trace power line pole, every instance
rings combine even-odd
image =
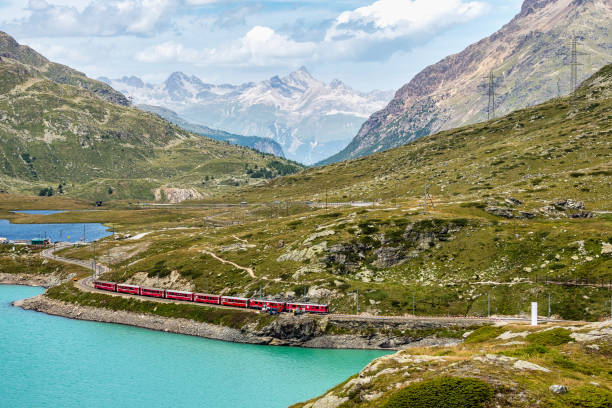
[[[93,264],[94,274],[94,278],[96,278],[97,274],[96,259],[95,244],[95,240],[93,243]]]
[[[412,302],[413,316],[416,316],[415,301],[415,294],[413,291],[412,298]]]
[[[571,43],[570,58],[570,91],[573,92],[577,88],[578,76],[578,65],[582,65],[578,61],[578,41],[576,36],[574,36]]]
[[[549,292],[548,294],[548,319],[550,319],[551,313],[551,296]]]
[[[432,209],[435,209],[433,198],[429,193],[429,189],[431,186],[430,184],[426,184],[424,188],[424,211],[427,211],[427,203],[428,199],[431,205]]]
[[[490,119],[495,116],[495,88],[493,72],[491,70],[488,77],[488,93],[487,91],[488,97],[488,119]]]
[[[493,119],[495,117],[496,101],[496,90],[500,85],[500,78],[494,75],[493,71],[490,71],[488,75],[483,78],[484,82],[479,85],[479,89],[484,93],[488,100],[487,109],[487,120]]]
[[[488,294],[488,305],[487,303],[488,309],[488,318],[492,317],[491,316],[491,312],[490,295],[490,291]]]

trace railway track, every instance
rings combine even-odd
[[[506,322],[510,323],[515,322],[520,323],[531,321],[528,317],[501,316],[485,317],[453,316],[377,316],[369,315],[337,314],[331,313],[325,316],[332,320],[339,321],[405,323],[412,323],[420,321],[454,324],[463,323],[493,323]],[[80,260],[56,256],[53,252],[73,245],[69,243],[60,243],[53,248],[49,248],[42,251],[41,255],[46,258],[77,265],[87,268],[93,272],[94,268],[93,261]],[[125,293],[112,292],[96,289],[93,285],[93,275],[76,281],[76,286],[81,290],[92,293],[101,293],[112,296],[117,296],[142,300],[143,297]],[[232,309],[256,313],[260,312],[257,310],[210,304],[204,304],[193,302],[188,303],[204,307],[212,307],[224,309]],[[538,322],[545,323],[586,323],[584,322],[545,318],[539,318]],[[186,302],[157,298],[146,298],[147,301],[162,303],[168,303],[183,304]],[[104,273],[111,270],[104,265],[97,264],[98,271]]]

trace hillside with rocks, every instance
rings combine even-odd
[[[13,38],[0,30],[0,57],[8,58],[36,68],[38,73],[48,79],[59,84],[63,84],[70,85],[84,89],[105,100],[114,103],[125,106],[129,105],[128,99],[122,94],[103,82],[97,81],[89,78],[83,73],[66,66],[52,62],[26,45],[21,45]]]
[[[488,98],[484,84],[490,72],[499,78],[495,91],[496,115],[501,116],[515,110],[538,104],[556,96],[569,94],[572,37],[576,37],[579,43],[578,83],[584,80],[604,65],[612,61],[612,56],[610,27],[612,23],[612,2],[608,0],[525,0],[519,14],[494,34],[424,69],[398,91],[392,101],[383,109],[371,115],[348,146],[340,153],[320,162],[324,164],[366,155],[399,146],[430,134],[487,119]]]
[[[129,234],[149,233],[139,241],[147,251],[133,252],[133,240],[119,238],[100,243],[100,251],[126,251],[111,279],[142,285],[154,280],[170,288],[251,297],[263,293],[274,298],[329,303],[335,312],[355,312],[357,299],[361,312],[377,315],[437,315],[482,316],[488,313],[514,316],[527,314],[530,301],[546,302],[551,295],[551,314],[566,319],[596,320],[609,315],[607,304],[612,283],[611,188],[612,64],[588,80],[571,96],[560,98],[488,122],[431,135],[404,146],[367,157],[303,171],[255,186],[246,186],[207,200],[211,203],[249,203],[238,208],[229,206],[202,220],[201,211],[185,212],[180,224],[191,229],[171,231],[141,224],[127,227]],[[66,256],[86,259],[92,255],[89,248],[68,249]],[[422,194],[428,184],[430,197],[425,207]]]

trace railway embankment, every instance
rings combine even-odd
[[[78,301],[65,301],[43,295],[17,301],[13,305],[26,309],[74,319],[128,325],[166,332],[195,336],[239,343],[317,348],[382,349],[401,349],[413,346],[442,345],[453,345],[459,343],[463,334],[479,324],[467,321],[447,322],[416,320],[412,323],[402,322],[385,322],[365,320],[353,320],[349,323],[344,319],[331,316],[293,315],[270,316],[244,312],[239,312],[219,318],[215,315],[209,315],[208,321],[199,321],[193,318],[173,317],[156,314],[165,312],[164,305],[160,304],[146,312],[139,312],[116,306],[110,308],[91,306]],[[245,319],[243,315],[251,316]]]

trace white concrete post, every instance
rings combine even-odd
[[[537,326],[538,324],[538,303],[536,302],[532,302],[531,305],[531,325],[533,326]]]

